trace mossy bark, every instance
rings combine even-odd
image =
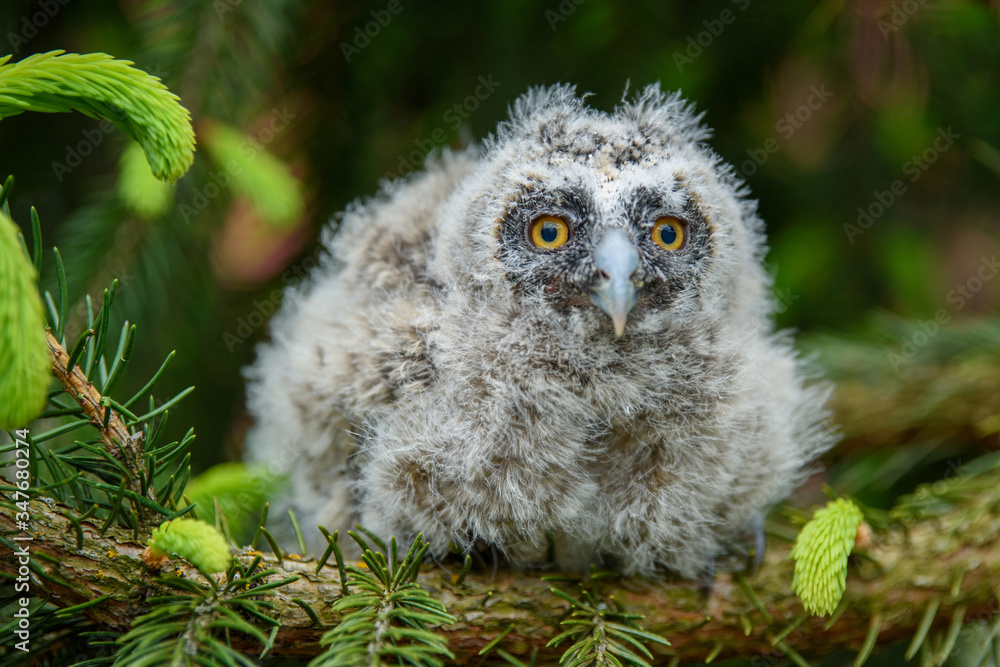
[[[963,610],[965,620],[986,620],[996,616],[1000,573],[1000,518],[995,490],[952,513],[874,534],[867,548],[853,556],[841,613],[829,629],[827,618],[809,618],[791,590],[792,569],[787,542],[772,543],[761,571],[749,578],[721,574],[704,604],[692,582],[641,579],[601,580],[601,591],[621,603],[630,612],[644,614],[643,628],[666,636],[673,646],[659,652],[657,662],[755,657],[755,664],[772,664],[784,654],[823,655],[837,648],[861,648],[875,618],[880,644],[913,637],[929,602],[940,602],[931,630],[948,624],[955,610]],[[26,543],[34,563],[30,592],[64,608],[107,595],[108,599],[81,612],[107,629],[126,631],[134,618],[148,610],[146,598],[165,593],[153,580],[158,572],[143,559],[144,546],[132,539],[132,533],[113,528],[100,538],[100,522],[80,521],[81,537],[68,517],[74,510],[43,499],[32,500],[32,541]],[[575,585],[542,581],[540,572],[501,572],[495,577],[474,572],[455,584],[457,566],[452,573],[440,565],[425,565],[418,581],[460,620],[442,629],[459,664],[483,664],[476,652],[507,628],[514,628],[499,646],[516,657],[538,652],[538,664],[555,664],[561,649],[545,648],[568,605],[548,590],[553,585],[573,594]],[[340,578],[332,560],[316,575],[316,561],[286,556],[280,566],[272,554],[264,555],[265,567],[275,567],[281,576],[299,575],[300,579],[271,593],[275,617],[282,621],[271,655],[311,655],[319,652],[319,637],[339,620],[329,609],[341,593]],[[0,528],[7,534],[17,533],[9,498],[0,494],[5,509],[0,518]],[[17,561],[6,548],[0,566],[5,576],[16,576]],[[169,571],[198,579],[199,573],[180,561],[169,561]],[[239,646],[254,654],[262,649],[255,639],[233,637]],[[297,601],[309,605],[321,621],[315,625]],[[256,553],[245,549],[236,556],[248,563]],[[750,588],[760,606],[747,595]]]

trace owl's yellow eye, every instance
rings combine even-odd
[[[535,246],[546,249],[555,249],[566,243],[569,238],[569,224],[563,219],[556,216],[542,216],[534,221],[531,228],[530,237]]]
[[[667,250],[676,250],[682,247],[685,241],[685,231],[683,223],[675,218],[667,216],[659,218],[654,225],[652,232],[652,238],[659,246]]]

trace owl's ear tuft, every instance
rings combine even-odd
[[[701,122],[705,112],[696,113],[694,105],[686,101],[679,91],[668,93],[661,90],[659,82],[647,86],[632,100],[624,98],[615,111],[619,117],[633,121],[653,132],[666,133],[671,140],[676,141],[699,143],[708,139],[712,131]]]
[[[509,108],[509,120],[501,123],[496,132],[484,142],[487,151],[491,151],[511,138],[528,136],[543,137],[564,131],[569,122],[591,113],[583,101],[590,93],[578,96],[574,84],[557,84],[552,86],[539,86],[531,88],[517,99]]]
[[[583,97],[578,97],[576,93],[576,86],[571,84],[557,84],[549,87],[543,86],[532,87],[515,101],[510,111],[511,123],[518,124],[529,122],[535,117],[543,113],[547,115],[552,113],[561,114],[576,112],[583,108]]]

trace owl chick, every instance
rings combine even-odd
[[[571,570],[599,561],[630,573],[651,574],[665,568],[692,578],[728,546],[740,530],[802,480],[814,458],[832,443],[821,384],[809,386],[787,336],[773,331],[771,282],[761,263],[765,250],[762,224],[740,180],[703,142],[709,133],[684,101],[653,86],[609,113],[592,110],[570,85],[533,89],[515,102],[510,117],[479,149],[443,154],[412,179],[388,183],[375,199],[352,205],[323,238],[329,254],[307,282],[290,291],[254,366],[249,369],[248,406],[258,422],[248,441],[249,456],[291,476],[286,502],[303,524],[343,530],[358,522],[378,535],[409,539],[421,531],[436,554],[489,543],[520,564],[541,563],[554,551],[556,563]]]

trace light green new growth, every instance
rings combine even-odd
[[[190,502],[195,504],[199,518],[214,521],[214,500],[217,502],[233,531],[250,527],[251,521],[255,521],[267,499],[278,492],[285,477],[270,472],[266,465],[248,466],[241,463],[230,462],[216,465],[190,480],[185,489],[185,493]]]
[[[842,598],[846,584],[847,560],[853,549],[858,528],[863,519],[862,512],[854,502],[844,497],[829,502],[824,508],[817,510],[812,519],[805,524],[799,534],[790,555],[796,562],[793,580],[793,590],[800,597],[806,610],[815,615],[827,615],[834,611]]]
[[[44,333],[45,323],[42,304],[37,290],[35,268],[26,256],[18,238],[18,231],[13,222],[0,211],[0,429],[12,429],[25,426],[43,410],[51,377],[48,349]]]
[[[248,200],[253,208],[267,224],[277,227],[287,226],[300,218],[304,204],[299,182],[291,173],[286,165],[257,142],[231,126],[216,122],[211,124],[204,134],[204,144],[212,158],[220,168],[225,169],[232,182],[233,191]]]
[[[177,519],[170,521],[166,521],[153,531],[148,544],[156,555],[170,555],[175,554],[182,557],[206,573],[215,573],[227,569],[232,559],[228,545],[224,537],[212,526],[206,522],[194,519]]]
[[[77,54],[53,51],[30,56],[16,63],[9,63],[11,56],[0,57],[0,119],[28,111],[51,112],[69,112],[76,110],[91,117],[107,119],[128,134],[141,145],[153,174],[161,180],[178,180],[192,164],[195,139],[189,113],[179,102],[179,98],[164,87],[158,78],[133,67],[131,61],[117,60],[105,53]]]
[[[146,161],[141,146],[135,142],[130,142],[124,151],[119,162],[118,194],[123,203],[137,215],[145,220],[152,220],[166,213],[173,202],[174,194],[174,185],[154,178]]]

